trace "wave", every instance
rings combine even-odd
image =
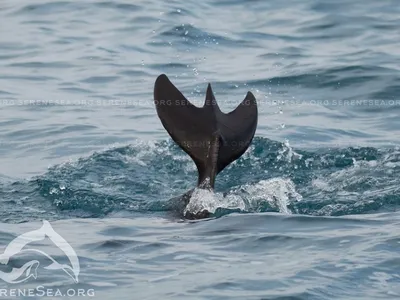
[[[208,208],[216,217],[235,212],[245,213],[264,212],[278,212],[284,214],[300,214],[322,216],[335,216],[395,211],[400,207],[400,197],[398,172],[400,168],[400,152],[398,148],[377,149],[372,147],[353,147],[333,149],[320,149],[312,150],[294,149],[288,144],[257,137],[247,152],[218,175],[215,193],[208,194],[201,190],[195,193],[186,209],[194,211]],[[5,177],[1,178],[0,190],[3,219],[11,222],[25,218],[39,218],[45,214],[56,219],[74,216],[81,217],[102,217],[122,212],[129,213],[161,213],[166,215],[176,207],[170,200],[179,196],[195,186],[197,173],[195,166],[191,159],[170,140],[155,142],[136,142],[131,145],[110,148],[79,159],[50,167],[46,173],[27,180],[12,180]],[[37,215],[33,216],[31,211],[36,211]]]

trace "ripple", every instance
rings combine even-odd
[[[77,9],[76,3],[68,1],[51,1],[49,2],[37,4],[32,4],[26,5],[19,9],[19,10],[14,13],[16,14],[33,14],[46,15],[56,13],[68,12],[73,8]]]
[[[98,7],[103,8],[109,8],[117,10],[125,13],[126,12],[134,12],[139,11],[143,8],[139,5],[137,5],[130,3],[124,3],[116,1],[104,1],[102,2],[97,2],[94,4]]]
[[[115,251],[136,245],[140,245],[142,243],[136,241],[128,240],[127,240],[114,239],[105,241],[101,242],[98,242],[94,244],[88,245],[89,244],[85,245],[93,251],[107,251],[105,252],[111,251]]]
[[[399,95],[400,93],[400,85],[396,85],[398,84],[394,85],[389,85],[385,87],[380,91],[376,92],[370,94],[370,99],[375,99],[392,100],[396,100],[398,103],[399,99],[394,95]],[[399,109],[400,107],[400,105],[398,105],[394,106],[395,109]]]
[[[59,80],[56,78],[51,76],[39,75],[0,75],[0,79],[16,80],[20,80],[37,82],[54,81]]]
[[[164,42],[166,38],[180,38],[176,42],[183,44],[200,46],[211,45],[216,45],[227,46],[234,45],[237,47],[239,46],[246,47],[254,46],[254,44],[248,41],[244,40],[235,40],[228,37],[210,33],[202,30],[201,29],[191,25],[182,24],[182,25],[171,28],[172,29],[162,31],[162,32],[156,36]],[[156,43],[156,45],[162,45],[162,43]]]
[[[102,84],[111,82],[115,81],[120,77],[116,76],[92,76],[83,80],[81,80],[81,82],[95,84]]]
[[[8,67],[12,67],[29,68],[37,68],[41,69],[48,68],[69,68],[74,67],[74,65],[70,63],[66,62],[58,62],[55,61],[51,62],[29,62],[13,63],[8,65]]]

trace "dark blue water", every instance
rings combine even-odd
[[[209,0],[205,1],[25,1],[0,1],[0,255],[17,235],[40,228],[42,220],[48,220],[56,231],[75,249],[80,261],[79,283],[74,283],[63,271],[45,269],[46,263],[41,257],[37,276],[19,284],[9,284],[0,280],[0,298],[13,297],[1,295],[1,289],[36,287],[40,284],[49,287],[94,289],[99,299],[400,299],[400,120],[400,7],[397,1],[346,0],[266,1]],[[197,190],[186,210],[193,211],[205,208],[213,212],[213,218],[193,222],[181,219],[175,203],[168,200],[184,193],[195,185],[197,177],[194,163],[169,138],[158,118],[152,101],[154,81],[161,72],[167,74],[175,85],[195,104],[201,105],[209,81],[223,111],[230,112],[251,90],[259,104],[259,123],[255,139],[247,152],[218,176],[215,194]],[[54,252],[54,244],[41,244],[41,251]],[[11,271],[0,264],[1,272]]]

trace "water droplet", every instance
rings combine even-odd
[[[177,12],[180,13],[181,13],[181,9],[177,9]]]
[[[154,30],[152,30],[152,32],[154,35],[156,31]]]
[[[240,87],[236,84],[234,85],[235,87],[236,88]]]
[[[198,71],[197,68],[193,68],[194,75],[197,76],[198,75]]]
[[[285,124],[283,123],[279,126],[283,129],[285,128]]]
[[[142,66],[144,66],[144,60],[142,60],[141,63]]]
[[[184,34],[186,36],[188,33],[187,29]]]

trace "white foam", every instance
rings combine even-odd
[[[301,201],[302,197],[295,189],[295,185],[290,179],[278,178],[272,178],[274,179],[263,180],[253,185],[248,185],[244,187],[245,191],[249,194],[249,203],[255,211],[260,206],[261,202],[267,201],[271,206],[278,208],[280,213],[291,214],[291,210],[287,207],[290,203],[292,199],[296,201]]]
[[[278,208],[279,212],[286,214],[292,214],[288,206],[292,200],[298,201],[302,200],[302,196],[296,192],[294,183],[290,179],[274,178],[275,179],[263,180],[255,184],[241,186],[232,190],[225,196],[220,193],[215,193],[208,189],[199,188],[195,189],[189,202],[184,211],[185,214],[189,212],[195,214],[205,210],[206,210],[213,214],[219,208],[251,212],[258,211],[262,205],[263,202],[267,202],[273,207]]]

